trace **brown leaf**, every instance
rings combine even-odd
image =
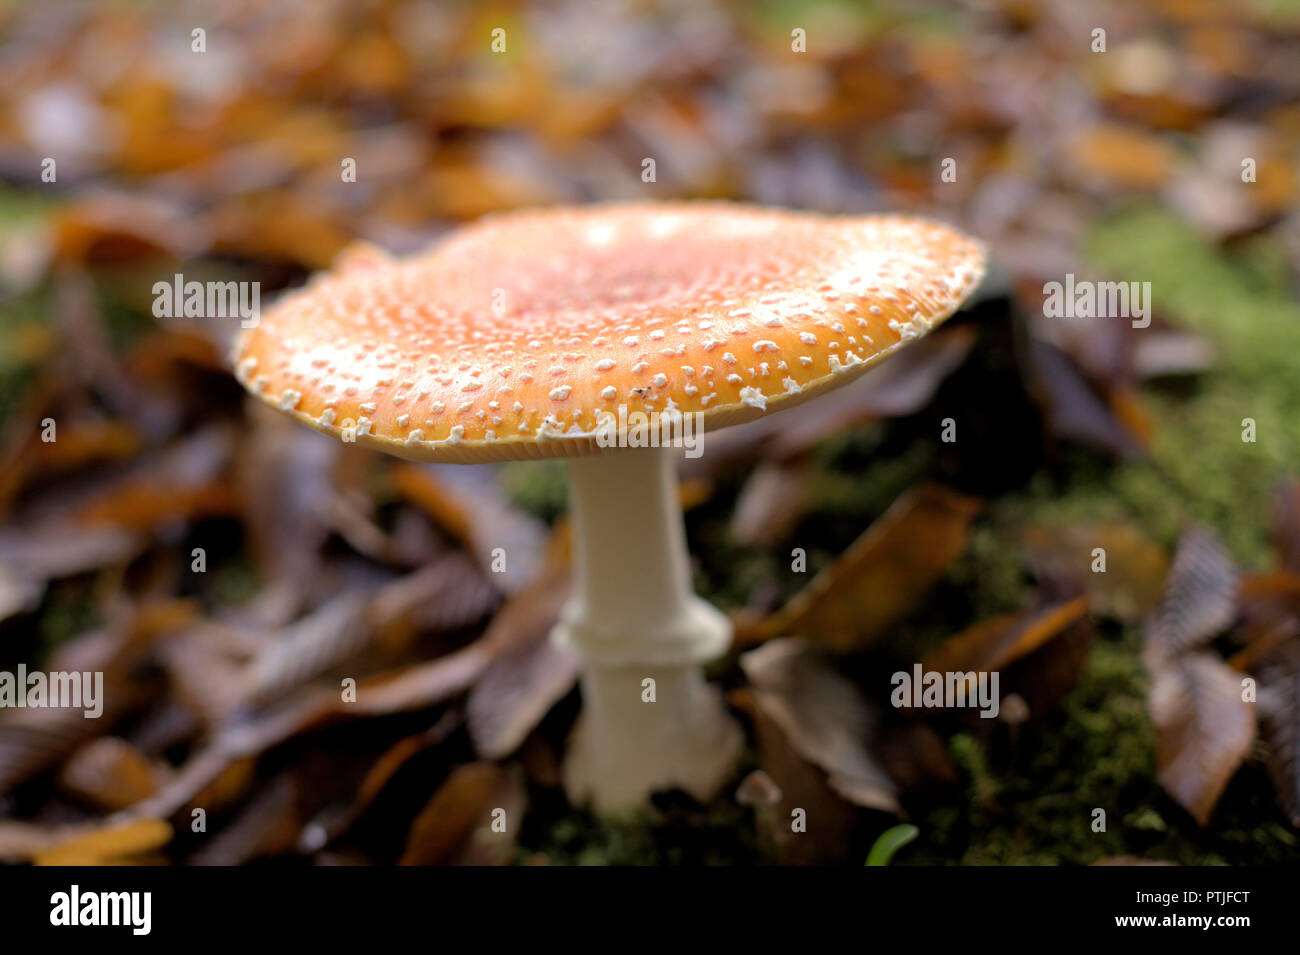
[[[242,498],[228,482],[219,478],[234,447],[235,436],[231,428],[210,426],[139,462],[125,477],[96,494],[77,510],[77,517],[88,525],[109,524],[141,532],[150,532],[168,520],[188,520],[210,516],[239,516],[242,511]]]
[[[889,728],[884,732],[880,745],[881,762],[891,776],[905,792],[921,791],[952,784],[958,779],[958,772],[950,756],[944,738],[927,723],[910,720]]]
[[[433,865],[446,862],[469,841],[483,815],[492,808],[491,803],[503,776],[501,768],[491,762],[479,762],[456,767],[413,822],[398,865]]]
[[[367,595],[353,591],[341,593],[305,617],[271,637],[266,647],[251,664],[245,676],[243,697],[254,704],[281,698],[290,690],[329,670],[352,656],[369,642],[373,631],[366,623]]]
[[[1158,604],[1169,565],[1167,553],[1132,525],[1115,523],[1063,527],[1037,526],[1025,529],[1018,537],[1026,562],[1040,581],[1046,583],[1060,582],[1088,593],[1091,610],[1099,616],[1110,616],[1126,622],[1137,622],[1147,617]],[[1104,550],[1105,572],[1094,572],[1096,547]]]
[[[1147,706],[1156,730],[1156,769],[1161,784],[1204,827],[1225,787],[1250,750],[1256,738],[1255,704],[1243,700],[1242,676],[1210,653],[1196,652],[1182,656],[1154,673],[1147,697]]]
[[[378,639],[388,645],[401,645],[409,635],[459,629],[480,621],[497,606],[501,597],[474,562],[463,551],[455,550],[444,554],[420,569],[382,586],[369,604],[368,617],[379,634]]]
[[[57,842],[53,845],[36,853],[32,860],[37,866],[94,866],[129,864],[132,860],[165,846],[172,839],[172,827],[167,822],[157,819],[139,819],[125,822],[111,823]]]
[[[1053,604],[1043,608],[994,618],[978,623],[941,644],[922,658],[922,670],[946,673],[967,673],[973,671],[999,671],[1042,647],[1085,617],[1088,609],[1088,598],[1080,597],[1069,601]]]
[[[154,764],[128,742],[116,737],[107,737],[91,742],[77,750],[62,767],[58,782],[63,790],[104,810],[114,811],[126,808],[156,793],[165,779],[165,769]]]
[[[1246,573],[1241,576],[1238,594],[1238,621],[1232,632],[1233,639],[1245,645],[1229,659],[1230,665],[1241,671],[1253,670],[1258,662],[1296,636],[1300,636],[1300,573],[1282,570],[1259,574]]]
[[[422,510],[469,550],[494,583],[505,593],[512,593],[527,585],[539,571],[546,531],[539,522],[514,508],[484,471],[457,465],[442,467],[397,463],[390,469],[390,477],[398,493]],[[504,554],[504,570],[500,570],[497,557]]]
[[[753,633],[737,635],[738,642],[755,642],[781,634],[796,634],[837,651],[861,650],[873,643],[888,627],[915,609],[951,564],[965,549],[970,523],[981,507],[981,501],[930,483],[906,492],[829,568],[820,574],[780,611],[760,624]]]
[[[1072,360],[1056,346],[1034,338],[1028,346],[1031,391],[1045,408],[1050,431],[1057,437],[1089,445],[1119,457],[1132,457],[1141,453],[1142,448],[1137,436],[1128,430],[1107,402],[1092,387]]]
[[[235,469],[237,482],[243,490],[243,516],[258,568],[279,596],[265,622],[272,625],[285,623],[298,613],[312,582],[318,577],[323,546],[328,536],[328,508],[335,492],[333,474],[340,456],[340,443],[302,427],[251,398],[245,404],[254,427],[239,446]]]
[[[143,689],[135,671],[140,658],[139,650],[132,645],[131,634],[122,630],[104,630],[82,636],[64,647],[46,664],[49,672],[102,673],[102,713],[98,719],[87,719],[82,709],[67,707],[25,708],[0,711],[0,793],[7,792],[33,776],[55,766],[85,742],[108,730],[123,714],[139,704],[143,697]]]
[[[502,773],[487,806],[471,829],[469,836],[452,859],[452,864],[465,866],[508,865],[515,858],[519,828],[528,807],[528,797],[524,774],[520,766],[511,763]]]
[[[856,686],[829,666],[818,651],[795,639],[776,639],[741,656],[741,666],[754,688],[757,706],[779,726],[800,756],[826,771],[829,786],[843,798],[859,806],[901,814],[894,784],[872,752],[875,730],[875,715]]]
[[[386,750],[367,772],[361,783],[355,800],[348,815],[335,826],[329,835],[331,839],[335,838],[349,827],[378,796],[404,766],[417,755],[443,742],[461,723],[461,715],[453,708],[446,713],[429,729],[417,734],[403,738]]]
[[[1154,190],[1164,187],[1171,177],[1177,155],[1171,146],[1163,139],[1138,127],[1115,124],[1093,126],[1082,131],[1070,140],[1065,153],[1070,163],[1090,184],[1108,190]]]
[[[281,854],[294,848],[303,825],[298,809],[298,786],[289,774],[283,773],[259,790],[257,794],[240,812],[237,817],[209,840],[188,860],[188,864],[207,866],[238,866],[259,858]]]
[[[1292,826],[1300,829],[1300,643],[1293,640],[1269,656],[1258,668],[1260,721],[1263,739],[1267,745],[1267,766],[1276,791],[1278,803],[1286,813]]]
[[[1147,624],[1144,635],[1144,659],[1149,669],[1159,669],[1165,661],[1202,645],[1227,628],[1236,616],[1238,583],[1237,572],[1230,558],[1212,531],[1197,525],[1186,530],[1180,540],[1166,583],[1160,607]]]
[[[568,594],[568,578],[565,572],[547,574],[513,597],[499,613],[488,633],[505,648],[491,663],[470,692],[466,712],[468,730],[477,752],[485,758],[498,759],[515,751],[556,702],[566,696],[576,682],[581,667],[577,653],[548,639]],[[520,627],[518,635],[504,635],[517,619]]]
[[[766,852],[785,864],[810,865],[848,861],[861,812],[831,789],[823,771],[806,760],[798,753],[785,732],[757,703],[747,688],[732,694],[731,702],[750,714],[754,724],[758,762],[776,790],[777,800],[767,805],[755,807],[755,821],[760,841]],[[795,831],[796,817],[801,817],[806,831]]]

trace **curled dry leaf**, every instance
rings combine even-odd
[[[266,785],[240,812],[234,820],[223,828],[189,859],[189,864],[209,866],[233,866],[245,864],[255,859],[284,853],[294,848],[303,825],[298,809],[298,785],[290,774],[284,772]]]
[[[1147,698],[1148,710],[1156,730],[1156,768],[1161,785],[1204,827],[1227,784],[1248,753],[1256,738],[1255,704],[1243,699],[1242,676],[1211,653],[1196,652],[1180,657],[1154,673]]]
[[[456,767],[412,823],[406,846],[399,860],[399,865],[433,865],[450,861],[454,854],[466,847],[484,816],[492,809],[492,801],[504,777],[504,771],[494,763],[480,762]]]
[[[889,727],[884,732],[879,746],[882,765],[905,792],[921,791],[953,784],[958,778],[958,772],[951,758],[944,738],[927,723],[911,720]]]
[[[503,593],[512,593],[527,585],[538,573],[544,548],[545,530],[539,522],[512,507],[495,482],[485,479],[482,467],[423,465],[403,463],[392,466],[390,477],[398,493],[429,515],[454,538],[463,543]]]
[[[1143,657],[1148,669],[1158,670],[1172,659],[1207,642],[1229,626],[1237,613],[1238,573],[1213,531],[1193,525],[1180,539],[1166,583],[1160,606],[1145,628]]]
[[[1132,457],[1141,453],[1143,447],[1137,436],[1128,429],[1113,409],[1092,387],[1068,356],[1054,345],[1034,338],[1028,348],[1032,390],[1038,401],[1045,409],[1050,430],[1057,437],[1086,444],[1119,457]]]
[[[368,617],[379,634],[378,639],[388,644],[400,643],[405,635],[415,632],[431,632],[457,630],[480,621],[497,606],[501,597],[472,559],[457,549],[442,555],[420,569],[382,586],[369,604]]]
[[[765,799],[776,796],[774,803],[754,806],[754,818],[760,843],[766,853],[783,863],[807,865],[848,861],[861,812],[831,788],[823,771],[808,761],[798,752],[781,726],[758,705],[753,691],[747,688],[731,693],[731,702],[749,714],[753,721],[760,772],[770,780],[771,786],[763,786]],[[804,831],[796,831],[795,819],[804,822]]]
[[[35,853],[31,860],[37,865],[50,866],[98,866],[130,864],[134,861],[157,861],[148,855],[161,848],[172,840],[172,827],[164,820],[143,818],[124,822],[111,822],[88,830],[76,832],[69,838],[55,840],[52,844]]]
[[[0,713],[0,793],[6,793],[33,776],[58,764],[85,742],[98,736],[126,712],[138,705],[146,696],[135,669],[141,655],[131,644],[130,634],[122,631],[105,630],[82,636],[61,650],[48,664],[49,672],[102,673],[102,712],[99,719],[88,719],[82,709],[69,707],[7,709]],[[77,665],[66,665],[74,659]]]
[[[1115,523],[1064,527],[1038,526],[1026,528],[1020,535],[1019,540],[1026,562],[1040,582],[1059,583],[1088,593],[1090,609],[1095,613],[1128,622],[1138,622],[1152,613],[1158,604],[1170,562],[1164,550],[1131,525]],[[1104,559],[1104,572],[1097,571],[1098,559]]]
[[[1257,663],[1300,634],[1300,574],[1286,569],[1258,574],[1242,574],[1238,594],[1238,620],[1232,631],[1233,640],[1245,645],[1230,658],[1230,664],[1240,671],[1253,671]]]
[[[1085,618],[1088,608],[1088,597],[1079,597],[1072,600],[1053,604],[1039,609],[997,617],[978,623],[941,644],[922,658],[922,670],[946,673],[963,673],[999,671],[1034,652]]]
[[[352,590],[340,594],[274,637],[251,664],[246,674],[243,695],[249,702],[258,703],[284,696],[286,692],[325,672],[353,655],[369,642],[372,629],[366,625],[367,595]]]
[[[456,865],[509,865],[516,855],[516,841],[521,821],[528,809],[528,796],[523,769],[515,763],[505,767],[485,810],[470,830],[469,837],[462,844],[451,861]]]
[[[795,634],[837,651],[858,651],[871,645],[890,625],[915,609],[953,561],[965,550],[970,524],[981,507],[980,500],[928,483],[903,494],[833,565],[821,573],[782,609],[747,632],[737,634],[737,642],[756,642],[781,634]]]
[[[577,681],[581,663],[576,653],[549,640],[549,634],[560,613],[569,591],[567,572],[557,570],[547,573],[509,600],[494,620],[486,636],[503,648],[471,690],[466,709],[468,731],[478,753],[487,759],[501,758],[515,751],[556,702],[568,694]]]
[[[124,809],[156,793],[166,778],[165,766],[156,765],[127,741],[117,737],[105,737],[91,742],[77,750],[62,767],[58,780],[61,789],[91,804],[108,811]]]
[[[313,842],[309,851],[317,851],[333,842],[346,833],[364,814],[386,788],[416,757],[445,741],[464,721],[458,708],[452,707],[428,730],[402,739],[390,746],[366,772],[356,796],[345,812],[330,814],[317,818],[305,829],[301,838]]]
[[[1294,640],[1270,654],[1258,667],[1259,689],[1258,696],[1262,735],[1267,747],[1267,766],[1276,791],[1278,802],[1286,813],[1292,826],[1300,829],[1300,644]]]
[[[830,787],[843,798],[859,806],[901,814],[895,786],[872,752],[875,735],[875,718],[867,701],[852,682],[834,670],[815,649],[796,639],[778,639],[741,656],[741,666],[753,687],[756,706],[779,726],[800,756],[824,770]]]
[[[327,539],[329,507],[335,493],[332,473],[339,456],[338,443],[298,426],[258,402],[252,401],[246,405],[254,426],[251,433],[240,445],[236,468],[237,479],[244,492],[246,525],[262,575],[284,596],[267,622],[272,625],[283,623],[297,612],[320,568],[322,547]]]

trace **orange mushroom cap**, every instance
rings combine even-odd
[[[704,428],[731,425],[780,409],[847,381],[948,317],[976,287],[984,271],[984,246],[942,224],[901,216],[837,217],[732,204],[673,202],[557,208],[492,216],[460,229],[426,253],[400,260],[364,247],[345,253],[335,269],[286,297],[236,341],[234,360],[238,377],[252,392],[321,431],[347,436],[406,458],[466,462],[590,453],[600,422],[624,405],[629,412],[700,412]]]

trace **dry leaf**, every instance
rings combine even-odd
[[[1262,735],[1267,747],[1267,762],[1269,773],[1275,787],[1278,803],[1286,813],[1292,826],[1300,829],[1300,643],[1293,641],[1271,654],[1258,668],[1259,688],[1258,696]]]
[[[568,595],[568,574],[562,570],[547,573],[507,602],[485,635],[503,648],[470,691],[466,713],[468,729],[477,752],[487,759],[501,758],[515,751],[556,702],[566,696],[577,681],[581,661],[575,652],[548,639]]]
[[[901,814],[894,784],[871,751],[875,730],[875,715],[856,686],[829,666],[814,649],[796,639],[779,639],[741,656],[741,666],[753,687],[757,706],[785,732],[796,751],[805,759],[827,772],[829,786],[845,800],[864,807]]]
[[[944,673],[967,673],[973,671],[999,671],[1037,650],[1084,618],[1088,609],[1088,598],[1080,597],[1073,600],[1055,604],[1036,610],[994,618],[984,621],[949,639],[924,656],[921,662],[923,670]]]
[[[738,634],[738,642],[751,642],[786,633],[801,636],[837,651],[861,650],[871,645],[892,624],[914,610],[955,559],[965,550],[970,523],[981,507],[978,500],[933,484],[920,486],[899,498],[842,556],[777,613],[761,623],[753,634]]]
[[[1252,747],[1256,737],[1255,704],[1243,699],[1242,677],[1214,655],[1202,652],[1186,654],[1154,673],[1147,697],[1148,709],[1156,729],[1156,769],[1161,784],[1204,827],[1224,789]]]
[[[104,810],[115,811],[131,806],[156,793],[165,780],[166,774],[163,768],[154,764],[127,741],[116,737],[106,737],[87,744],[75,752],[62,767],[58,781],[63,790]]]
[[[1041,582],[1063,583],[1088,593],[1090,609],[1099,616],[1111,616],[1126,622],[1136,622],[1147,617],[1158,604],[1170,562],[1164,550],[1144,536],[1140,530],[1130,525],[1117,523],[1062,527],[1040,526],[1025,529],[1018,537],[1026,562]],[[1098,547],[1104,552],[1105,572],[1095,572]]]
[[[100,866],[130,863],[134,859],[161,848],[172,840],[172,827],[165,821],[158,819],[139,819],[120,823],[111,823],[55,844],[36,853],[32,860],[38,866]]]
[[[1229,626],[1236,615],[1238,581],[1235,567],[1215,535],[1207,529],[1193,526],[1181,537],[1166,583],[1160,607],[1144,629],[1144,660],[1149,669],[1159,669],[1168,660],[1204,644]]]
[[[491,804],[503,777],[503,771],[493,763],[481,762],[456,767],[413,822],[398,865],[434,865],[446,862],[470,840],[485,813],[492,808]]]

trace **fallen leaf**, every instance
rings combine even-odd
[[[1258,666],[1259,691],[1258,696],[1262,736],[1267,748],[1267,767],[1275,788],[1278,802],[1285,812],[1291,825],[1300,829],[1300,643],[1294,640],[1275,651]]]
[[[1236,568],[1213,532],[1201,527],[1194,526],[1185,531],[1179,542],[1166,583],[1160,607],[1146,625],[1144,636],[1144,661],[1150,670],[1158,670],[1167,661],[1203,644],[1230,626],[1236,614],[1238,582]]]
[[[999,671],[1036,650],[1085,617],[1088,609],[1088,598],[1080,597],[1069,601],[1053,604],[1043,608],[994,618],[980,622],[942,643],[923,657],[921,663],[923,670],[945,673],[965,673],[973,671]]]
[[[539,522],[514,508],[493,481],[483,479],[483,470],[456,465],[439,467],[399,463],[390,468],[390,478],[399,494],[426,513],[457,540],[464,544],[498,588],[508,594],[521,589],[537,575],[544,548],[545,530]]]
[[[491,802],[503,777],[503,771],[495,763],[479,762],[456,767],[413,822],[398,865],[433,865],[446,862],[470,840],[485,812],[491,808]]]
[[[498,629],[492,638],[506,644],[502,629],[515,620],[521,621],[519,635],[509,637],[510,646],[489,665],[470,691],[466,709],[467,726],[476,750],[483,758],[499,759],[515,751],[556,702],[568,694],[577,681],[582,662],[573,650],[557,645],[548,638],[568,595],[567,573],[559,572],[545,575],[509,600],[496,619],[507,618],[505,623],[492,625]]]
[[[32,859],[34,864],[42,866],[99,866],[131,863],[133,859],[161,848],[172,840],[172,827],[165,821],[158,819],[139,819],[127,822],[108,824],[57,843],[36,853]]]
[[[118,737],[105,737],[89,743],[77,750],[62,767],[58,780],[61,789],[103,810],[114,811],[126,808],[156,793],[165,779],[164,768],[153,763],[128,742]]]
[[[1164,550],[1150,540],[1137,528],[1128,524],[1113,523],[1069,526],[1036,526],[1024,529],[1017,537],[1026,562],[1041,583],[1061,582],[1088,593],[1091,610],[1099,616],[1110,616],[1125,622],[1138,622],[1153,612],[1158,604],[1170,562]],[[1099,557],[1104,559],[1104,571],[1097,570]]]
[[[801,636],[837,651],[856,651],[870,646],[890,625],[915,609],[953,561],[965,550],[970,524],[981,507],[981,501],[930,483],[903,494],[833,565],[822,572],[788,604],[749,633],[737,634],[738,642],[757,642],[783,633]]]
[[[1191,652],[1155,672],[1147,695],[1147,707],[1156,730],[1156,771],[1162,786],[1204,827],[1223,790],[1252,747],[1256,737],[1255,705],[1243,699],[1242,676],[1209,652]]]
[[[832,669],[812,647],[796,639],[777,639],[741,656],[741,666],[754,689],[757,706],[778,725],[801,756],[826,772],[829,786],[843,798],[859,806],[901,814],[895,786],[870,749],[875,733],[875,718],[864,697],[853,683]]]

